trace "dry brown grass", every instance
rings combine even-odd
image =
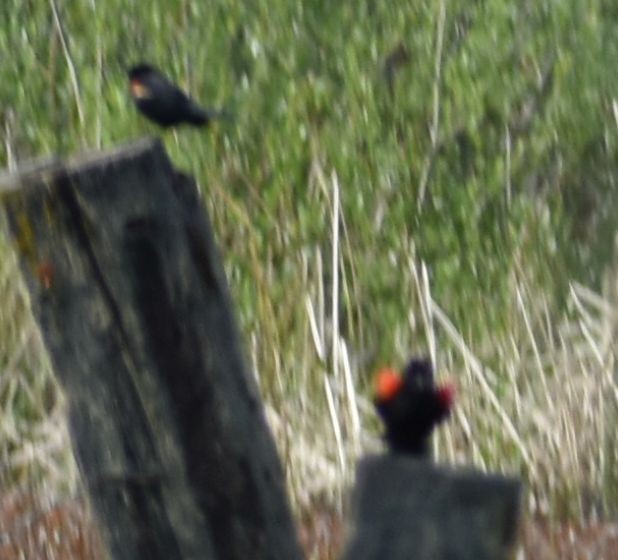
[[[51,500],[44,492],[14,490],[4,496],[0,504],[0,560],[105,560],[106,556],[99,537],[86,507],[76,499]]]
[[[402,296],[409,308],[400,324],[394,325],[393,363],[401,363],[421,340],[439,369],[457,382],[460,396],[454,417],[436,440],[438,460],[518,475],[524,479],[527,489],[525,508],[530,515],[558,520],[602,518],[616,512],[617,472],[614,420],[618,394],[614,373],[618,297],[611,281],[601,295],[577,284],[572,284],[568,313],[558,319],[533,278],[527,277],[523,263],[513,263],[511,308],[504,311],[509,318],[507,331],[487,331],[485,340],[474,343],[461,333],[432,295],[428,270],[415,256],[412,244],[407,261],[397,264],[409,281]],[[319,250],[304,258],[297,286],[290,287],[295,302],[282,302],[294,312],[295,330],[284,333],[273,326],[247,335],[250,351],[261,381],[275,379],[263,387],[269,419],[284,461],[290,492],[297,514],[303,520],[301,534],[311,557],[327,558],[341,545],[341,518],[328,512],[341,510],[353,478],[356,461],[364,452],[380,448],[378,429],[369,395],[359,389],[366,384],[365,357],[340,326],[346,323],[350,333],[350,317],[342,315],[342,307],[361,322],[361,310],[349,311],[349,306],[360,305],[361,291],[355,280],[353,253],[347,244],[345,218],[338,203],[340,186],[336,174],[327,174],[316,164],[312,172],[312,190],[322,196],[331,211],[332,246],[327,257]],[[0,324],[9,364],[0,380],[3,406],[0,417],[2,470],[0,482],[46,479],[52,488],[75,488],[74,468],[69,458],[60,397],[49,379],[47,362],[34,325],[27,311],[27,300],[17,278],[13,260],[1,260],[0,287],[11,313],[2,313]],[[568,534],[532,524],[533,530],[524,532],[524,541],[564,542]],[[606,539],[605,523],[594,527],[582,524],[557,527],[580,527],[577,539],[582,543]],[[48,510],[51,527],[62,526],[72,509]],[[295,345],[286,344],[288,355],[275,342],[285,336],[294,337]],[[329,283],[323,271],[331,260]]]

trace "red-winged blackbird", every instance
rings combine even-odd
[[[130,84],[130,93],[139,111],[151,120],[164,127],[168,127],[186,123],[196,126],[208,125],[211,119],[225,116],[221,111],[205,109],[196,104],[191,98],[155,68],[147,64],[140,64],[131,68],[128,73]]]
[[[422,457],[429,457],[429,438],[434,427],[448,417],[454,401],[454,385],[446,384],[436,387],[434,383],[432,365],[428,360],[412,359],[401,375],[388,367],[378,372],[376,390],[375,405],[385,424],[385,432],[384,436],[389,448],[392,452]]]

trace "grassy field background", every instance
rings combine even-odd
[[[125,70],[137,60],[159,66],[204,104],[227,107],[235,117],[206,131],[187,129],[162,134],[172,162],[197,177],[219,239],[250,359],[256,369],[298,512],[317,503],[340,507],[359,453],[379,447],[379,427],[371,406],[372,374],[380,364],[401,365],[411,353],[427,353],[436,361],[440,375],[455,380],[460,390],[457,412],[436,443],[439,460],[521,475],[528,483],[527,510],[557,518],[608,516],[618,513],[618,469],[616,435],[615,331],[618,325],[615,251],[618,163],[618,9],[612,0],[529,1],[484,0],[409,2],[190,1],[82,0],[76,2],[5,0],[0,7],[0,166],[12,168],[30,157],[108,148],[146,134],[161,134],[137,114],[128,97]],[[58,489],[73,489],[75,471],[67,455],[62,400],[54,384],[7,242],[0,241],[0,480],[4,487],[39,481]]]

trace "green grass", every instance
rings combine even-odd
[[[0,8],[0,115],[3,132],[0,165],[13,166],[27,157],[110,147],[156,130],[138,116],[127,97],[125,68],[140,59],[160,66],[204,103],[229,107],[235,119],[204,132],[186,129],[164,137],[173,162],[197,177],[217,233],[250,357],[257,370],[297,504],[323,497],[338,502],[360,450],[376,447],[378,428],[370,403],[371,374],[384,361],[400,364],[412,352],[430,352],[460,387],[459,411],[439,443],[441,458],[523,475],[530,483],[530,508],[563,516],[616,511],[616,452],[612,439],[616,389],[612,371],[615,293],[602,282],[612,277],[618,168],[618,13],[609,0],[510,3],[503,0],[419,3],[257,1],[87,1],[70,3],[5,0]],[[56,400],[40,344],[32,345],[33,327],[6,243],[1,250],[3,305],[0,315],[3,424],[23,426],[12,440],[5,430],[0,438],[5,477],[21,477],[15,457],[32,443],[41,450],[46,439],[35,432],[55,418]],[[390,82],[385,78],[384,60],[401,45],[408,54]],[[63,464],[45,453],[31,461],[34,477]]]

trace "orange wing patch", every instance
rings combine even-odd
[[[455,400],[456,391],[456,387],[453,383],[447,382],[440,386],[437,392],[440,403],[444,409],[449,410],[452,408]]]
[[[377,373],[376,380],[375,394],[378,401],[382,402],[386,402],[395,397],[402,388],[403,386],[403,379],[396,371],[390,368],[383,368]]]
[[[151,93],[150,89],[143,84],[143,83],[138,80],[132,80],[130,83],[130,88],[131,94],[134,98],[139,99],[151,98]]]

